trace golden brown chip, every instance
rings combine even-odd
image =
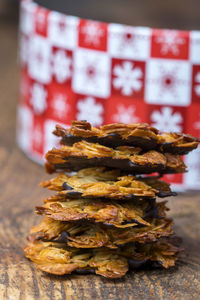
[[[183,250],[180,246],[181,240],[174,236],[172,237],[166,238],[162,238],[157,241],[154,243],[143,243],[145,244],[138,243],[134,244],[135,246],[135,250],[132,246],[132,244],[127,245],[123,247],[119,250],[116,250],[120,253],[125,257],[129,258],[129,262],[130,264],[130,260],[133,256],[134,261],[140,260],[138,261],[144,261],[148,259],[154,262],[158,265],[165,267],[163,268],[168,268],[174,266],[179,252],[183,251]]]
[[[117,228],[110,226],[108,227],[101,224],[74,223],[57,221],[49,218],[45,217],[39,225],[32,227],[28,239],[31,243],[38,240],[49,241],[55,241],[63,243],[71,247],[80,248],[98,248],[102,247],[113,248],[117,248],[122,245],[132,242],[137,242],[144,243],[148,242],[155,241],[159,238],[169,236],[173,234],[173,230],[172,227],[173,223],[171,219],[153,219],[148,227]]]
[[[187,171],[184,163],[180,156],[167,153],[163,154],[157,151],[153,150],[143,153],[141,149],[127,146],[122,146],[115,149],[96,144],[83,141],[74,144],[71,146],[62,146],[58,149],[54,148],[46,154],[47,165],[46,166],[48,172],[63,170],[72,170],[76,171],[88,167],[106,166],[107,167],[118,169],[134,174],[150,173],[154,172],[167,173],[181,173]]]
[[[86,220],[91,221],[97,223],[101,223],[109,225],[113,225],[120,228],[131,227],[140,224],[140,225],[149,226],[149,222],[144,219],[147,217],[154,217],[155,213],[157,216],[158,205],[162,205],[161,211],[164,212],[166,208],[164,203],[155,205],[155,204],[148,201],[141,200],[138,204],[133,201],[126,203],[121,203],[113,201],[105,201],[89,199],[78,199],[74,200],[70,199],[65,199],[64,201],[54,201],[53,203],[51,197],[49,202],[48,199],[45,204],[41,207],[36,207],[36,212],[39,214],[47,214],[50,218],[61,221],[75,221]]]
[[[178,154],[182,155],[187,153],[197,148],[199,141],[200,140],[192,136],[180,133],[167,133],[159,134],[159,131],[155,128],[149,125],[144,123],[126,124],[118,123],[101,126],[100,129],[92,127],[90,123],[86,121],[72,121],[72,125],[68,130],[57,124],[54,134],[62,138],[61,143],[67,145],[71,145],[82,140],[84,140],[93,143],[97,143],[114,148],[120,146],[125,146],[123,145],[131,146],[140,147],[145,150],[150,150],[157,149],[160,151]]]
[[[166,202],[154,203],[154,201],[150,201],[140,200],[139,202],[135,201],[123,202],[107,201],[88,199],[83,198],[74,200],[65,198],[65,195],[58,195],[59,202],[57,199],[56,201],[56,196],[51,197],[45,200],[45,204],[41,207],[36,207],[36,212],[39,214],[44,214],[55,220],[73,222],[82,220],[85,221],[89,221],[97,223],[102,223],[108,225],[112,225],[119,228],[123,228],[135,226],[140,225],[146,226],[150,226],[149,219],[154,218],[161,217],[165,217],[167,209],[165,205]]]
[[[28,243],[28,246],[24,248],[24,252],[26,257],[30,259],[37,264],[38,268],[46,272],[53,274],[60,275],[69,274],[74,271],[79,269],[84,270],[95,270],[95,273],[104,276],[108,278],[119,278],[125,275],[128,270],[128,264],[127,259],[119,256],[110,252],[105,251],[95,251],[91,250],[85,251],[67,247],[59,243],[45,242],[41,242]]]
[[[37,264],[38,268],[49,273],[59,275],[69,274],[76,270],[84,270],[82,271],[94,270],[96,274],[98,274],[108,278],[120,278],[125,275],[128,270],[128,265],[134,265],[134,262],[139,263],[139,262],[143,263],[147,261],[152,261],[157,262],[161,265],[166,268],[173,266],[177,258],[177,255],[180,249],[172,245],[166,240],[159,240],[158,242],[149,244],[130,244],[120,249],[107,249],[103,248],[99,249],[87,249],[87,250],[72,248],[68,247],[64,244],[53,242],[44,242],[40,241],[34,242],[29,242],[27,247],[24,248],[24,252],[27,257]]]
[[[129,135],[136,136],[143,136],[147,138],[153,136],[156,140],[156,135],[158,134],[158,130],[156,128],[152,127],[145,123],[126,124],[120,123],[119,123],[104,125],[99,128],[92,127],[92,126],[89,122],[85,121],[72,121],[71,124],[72,124],[70,128],[66,129],[59,125],[56,125],[56,128],[54,132],[55,135],[62,137],[70,138],[70,136],[75,137],[80,137],[84,138],[91,137],[105,137],[112,134],[116,134],[125,139],[127,139]],[[140,130],[140,134],[136,132]]]
[[[162,139],[164,139],[164,141],[160,146],[160,150],[166,152],[182,155],[184,155],[197,148],[200,141],[199,139],[192,136],[188,134],[180,133],[168,133],[164,132],[162,135]]]
[[[158,177],[154,176],[149,176],[147,177],[138,177],[138,179],[143,180],[141,181],[145,183],[149,186],[154,189],[158,191],[157,196],[160,197],[175,196],[178,194],[175,192],[171,191],[170,185],[166,182],[162,180],[159,180]]]
[[[84,197],[89,198],[93,197],[100,198],[107,198],[123,200],[124,199],[154,198],[158,195],[158,196],[163,197],[168,196],[175,195],[175,193],[171,192],[170,188],[168,184],[155,178],[137,178],[134,176],[120,176],[120,170],[108,170],[104,167],[99,167],[97,168],[88,168],[80,170],[76,175],[69,176],[64,173],[59,174],[57,178],[46,181],[41,183],[41,186],[46,187],[51,190],[60,191],[64,194],[71,198]]]

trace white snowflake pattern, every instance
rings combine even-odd
[[[82,31],[85,35],[85,42],[88,44],[93,44],[94,46],[98,46],[100,42],[100,38],[102,37],[104,33],[102,29],[100,27],[98,23],[99,22],[89,21],[88,21],[84,27],[83,26]]]
[[[162,66],[160,67],[161,71],[160,82],[159,92],[159,96],[162,97],[162,94],[167,92],[173,94],[176,98],[177,94],[177,88],[179,84],[179,79],[176,74],[177,69],[174,66],[174,69],[169,71],[162,68]]]
[[[160,44],[161,44],[161,53],[164,55],[168,54],[170,52],[174,55],[179,55],[179,46],[185,44],[185,40],[181,37],[179,36],[177,31],[173,30],[164,30],[162,35],[161,35],[156,38],[156,42]]]
[[[61,83],[65,82],[66,80],[70,78],[71,74],[71,58],[68,56],[66,54],[64,50],[60,50],[55,53],[53,60],[53,71],[55,75],[58,82]]]
[[[53,98],[52,103],[52,107],[54,111],[54,112],[58,118],[62,119],[63,118],[66,116],[69,110],[69,104],[67,102],[67,96],[63,94],[58,94]]]
[[[198,95],[196,96],[200,96],[200,72],[198,72],[195,77],[195,80],[197,84],[195,86],[195,93]]]
[[[122,52],[125,45],[126,48],[131,48],[133,50],[137,52],[139,51],[138,46],[137,39],[138,37],[136,33],[132,27],[128,26],[124,28],[124,32],[121,33],[121,35],[120,42],[121,40],[120,47]]]
[[[87,98],[79,100],[77,107],[79,111],[77,114],[77,120],[86,120],[92,124],[94,126],[98,126],[102,124],[103,123],[103,119],[102,115],[103,111],[103,107],[102,104],[96,102],[94,98],[92,97],[87,97]]]
[[[184,180],[188,188],[193,189],[199,189],[200,181],[200,147],[199,147],[194,151],[189,153],[185,158],[185,162],[188,167],[189,172],[186,172],[184,175]]]
[[[143,73],[140,67],[134,67],[134,64],[130,62],[126,61],[127,62],[123,62],[123,65],[116,65],[114,68],[113,72],[116,77],[113,81],[113,84],[116,89],[121,89],[123,95],[129,96],[135,91],[139,91],[142,87],[142,81],[141,81]]]
[[[32,93],[30,101],[31,105],[32,104],[35,114],[38,115],[42,114],[46,109],[47,107],[47,102],[46,100],[47,96],[47,92],[43,86],[43,85],[36,83],[35,83],[32,88]]]
[[[123,123],[137,123],[141,120],[135,115],[136,108],[135,107],[131,105],[127,107],[122,104],[119,104],[117,108],[117,113],[113,115],[113,121]]]
[[[156,127],[161,131],[165,131],[172,132],[170,131],[181,132],[182,130],[182,126],[179,124],[184,120],[179,112],[174,112],[173,114],[173,109],[170,107],[163,107],[160,112],[157,110],[152,113],[151,117],[152,123],[153,121],[152,125]]]

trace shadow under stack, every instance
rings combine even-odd
[[[186,172],[186,167],[181,157],[197,147],[199,140],[189,135],[174,133],[162,133],[147,124],[111,124],[102,126],[99,130],[86,121],[73,121],[71,128],[66,129],[58,125],[53,133],[61,138],[60,148],[54,148],[46,154],[46,168],[49,173],[58,172],[58,177],[41,183],[40,185],[56,192],[56,194],[44,200],[44,205],[36,208],[36,212],[45,216],[40,224],[32,228],[28,237],[28,244],[24,249],[25,255],[38,265],[38,268],[46,272],[59,275],[68,274],[72,272],[85,273],[95,273],[108,278],[122,278],[130,268],[137,268],[145,264],[152,266],[161,266],[165,268],[173,267],[181,250],[179,240],[173,233],[173,221],[166,216],[167,209],[166,202],[156,199],[176,195],[171,190],[169,184],[161,180],[162,175],[168,173],[181,173]]]

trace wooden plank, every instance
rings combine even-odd
[[[129,273],[124,279],[118,280],[109,280],[93,275],[82,276],[78,275],[66,276],[62,277],[47,275],[36,269],[32,263],[25,259],[21,248],[26,243],[25,238],[30,226],[37,223],[41,217],[33,215],[33,206],[40,203],[42,198],[46,195],[46,191],[41,190],[37,185],[39,178],[44,179],[43,169],[28,160],[18,149],[14,148],[11,152],[6,163],[3,167],[0,175],[1,199],[0,219],[1,217],[0,236],[0,299],[10,296],[17,297],[14,299],[82,299],[89,298],[96,299],[98,296],[101,299],[190,299],[199,297],[200,267],[199,243],[200,237],[198,226],[200,217],[199,213],[200,209],[200,202],[199,195],[187,196],[181,196],[174,199],[170,199],[169,204],[171,211],[170,215],[175,217],[177,233],[184,238],[184,245],[186,252],[181,257],[175,268],[168,270],[143,270]]]

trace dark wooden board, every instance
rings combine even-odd
[[[169,214],[175,218],[176,228],[177,233],[183,238],[183,244],[186,252],[180,257],[176,267],[169,270],[143,270],[135,272],[131,272],[121,280],[109,280],[93,275],[82,276],[76,275],[59,277],[47,275],[37,270],[33,264],[24,257],[22,249],[26,242],[25,238],[31,226],[39,222],[40,217],[33,215],[34,206],[40,204],[43,197],[50,193],[38,187],[39,181],[49,178],[44,172],[43,168],[30,161],[15,145],[15,110],[17,95],[18,77],[16,59],[16,25],[10,23],[5,26],[0,21],[0,38],[1,42],[0,55],[0,175],[0,299],[18,300],[47,299],[79,299],[125,299],[199,299],[200,285],[200,232],[199,228],[200,214],[200,194],[186,194],[169,200],[171,210]]]

